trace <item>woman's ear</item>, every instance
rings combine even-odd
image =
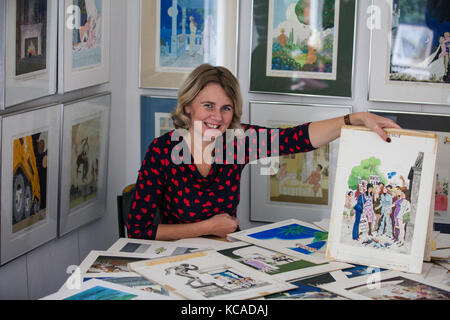
[[[192,110],[191,104],[187,105],[184,107],[184,110],[186,114],[190,114],[191,112],[191,108]]]

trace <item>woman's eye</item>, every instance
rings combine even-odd
[[[224,105],[223,110],[227,112],[232,110],[233,109],[229,106],[225,106]]]

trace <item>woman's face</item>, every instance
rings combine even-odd
[[[233,118],[233,104],[231,100],[220,85],[215,83],[210,83],[202,89],[190,105],[186,106],[185,109],[186,113],[190,115],[191,121],[191,129],[194,128],[198,134],[200,129],[202,136],[214,137],[223,134],[229,127]]]

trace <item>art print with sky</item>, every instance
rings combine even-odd
[[[221,24],[220,18],[217,13],[221,4],[219,0],[183,0],[173,1],[158,1],[157,27],[156,46],[156,68],[161,71],[168,72],[176,72],[190,70],[203,63],[216,64],[217,58],[216,53],[222,52],[216,42],[216,38],[221,36],[220,32],[217,27]]]
[[[264,231],[251,234],[248,234],[249,237],[259,240],[265,240],[270,241],[271,245],[288,249],[302,254],[313,255],[316,253],[325,253],[325,249],[328,237],[328,233],[323,231],[305,226],[295,223],[285,226],[269,229]]]
[[[267,58],[266,75],[280,77],[306,77],[312,79],[336,80],[337,60],[339,1],[335,0],[270,0],[269,5]]]

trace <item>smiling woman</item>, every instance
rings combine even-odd
[[[177,108],[172,116],[176,129],[153,140],[148,149],[137,179],[136,190],[132,197],[127,226],[129,237],[164,240],[170,240],[209,235],[224,237],[238,229],[237,209],[240,199],[240,184],[241,174],[246,164],[258,159],[270,156],[280,156],[302,152],[308,152],[337,138],[344,123],[344,118],[340,117],[323,121],[302,124],[289,128],[270,128],[240,123],[242,112],[242,99],[238,81],[230,71],[225,68],[203,64],[196,68],[188,77],[179,91]],[[382,128],[387,127],[399,127],[391,120],[368,113],[354,113],[345,120],[357,125],[365,125],[378,132],[383,139],[388,138]],[[158,207],[160,211],[160,223],[156,217]],[[184,162],[180,163],[176,157],[182,158]],[[243,135],[236,134],[245,131]]]

